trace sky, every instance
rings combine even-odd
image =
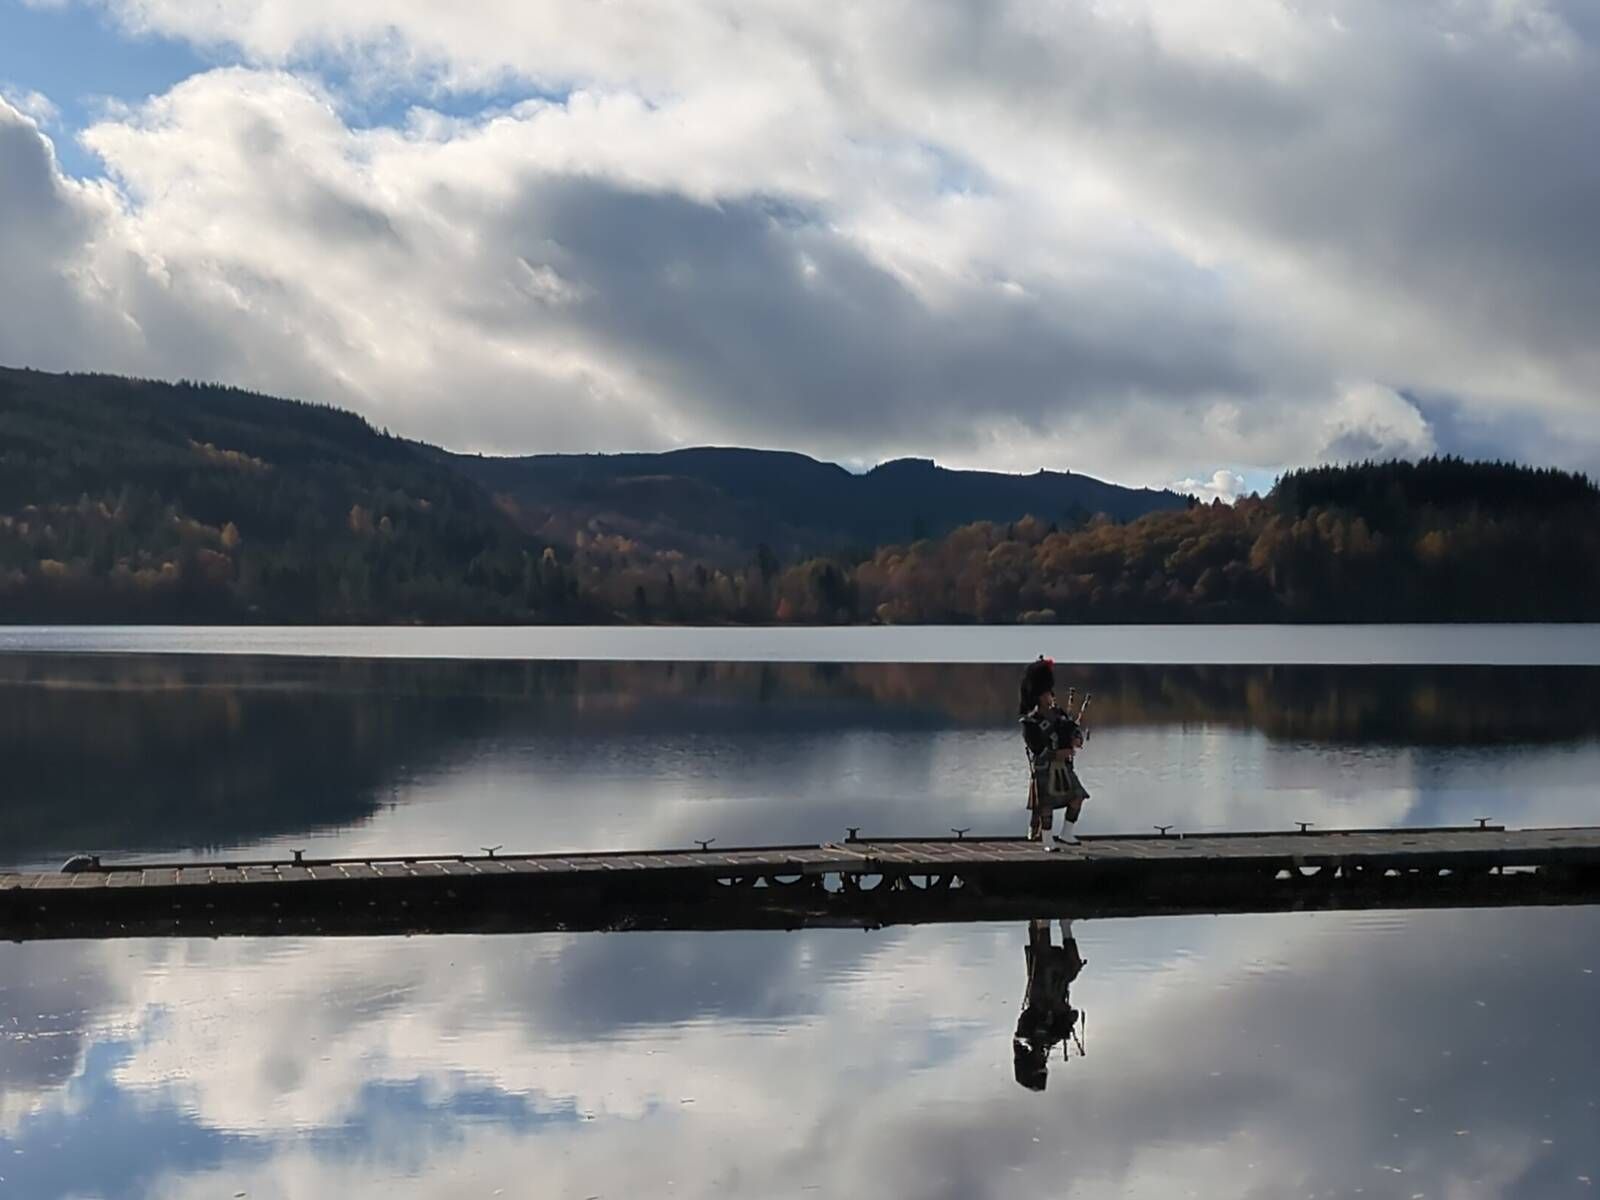
[[[462,450],[516,453],[735,444],[794,449],[857,466],[907,454],[998,470],[1060,469],[1229,497],[1306,463],[1451,452],[1600,472],[1600,338],[1600,9],[1584,0],[891,0],[847,7],[804,0],[484,0],[465,6],[418,0],[0,0],[0,364],[219,381],[353,408],[381,427]]]

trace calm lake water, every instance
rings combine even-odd
[[[1070,928],[1085,965],[1070,991],[1083,1044],[1054,1050],[1042,1092],[1018,1085],[1012,1042],[1026,981],[1026,924],[949,925],[868,932],[541,935],[487,938],[81,942],[0,946],[0,1197],[605,1196],[1594,1196],[1600,1168],[1600,909],[1578,908],[1075,921]],[[314,853],[628,847],[833,839],[850,823],[870,833],[1022,832],[1023,758],[1012,720],[1016,667],[903,663],[471,661],[0,653],[0,867],[55,865],[73,850],[198,858],[305,848]],[[1584,667],[1193,665],[1070,667],[1064,681],[1092,691],[1085,830],[1426,824],[1490,816],[1509,824],[1595,823],[1600,772],[1600,671]]]
[[[0,627],[0,652],[137,653],[500,660],[956,663],[1017,663],[1046,652],[1059,661],[1092,664],[1361,664],[1600,665],[1600,624],[1428,625],[1007,626],[773,627],[710,628],[613,626],[595,627],[298,627],[70,626]]]

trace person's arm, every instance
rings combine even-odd
[[[1021,718],[1024,739],[1030,758],[1035,758],[1046,750],[1048,744],[1048,737],[1041,723],[1036,714],[1030,714]]]

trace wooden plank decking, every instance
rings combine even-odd
[[[1594,902],[1600,895],[1600,827],[1516,830],[1473,826],[1421,829],[1100,836],[1054,851],[1017,838],[846,839],[814,845],[678,850],[462,856],[445,855],[178,863],[110,862],[88,871],[0,874],[0,938],[277,933],[338,933],[641,927],[729,928],[969,919],[1068,908],[1084,915],[1458,904]]]

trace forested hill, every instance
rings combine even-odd
[[[474,482],[348,412],[218,387],[0,369],[0,621],[487,621],[594,617],[558,564],[542,555]]]
[[[386,435],[349,412],[214,387],[0,369],[0,622],[819,622],[1600,620],[1600,493],[1584,476],[1448,459],[1292,471],[1266,498],[1174,508],[1171,494],[1114,489],[1077,475],[992,476],[902,460],[860,477],[802,456],[738,450],[500,460],[465,457]]]
[[[855,603],[886,622],[934,622],[958,620],[1332,622],[1600,620],[1600,492],[1584,475],[1436,457],[1420,462],[1373,463],[1295,471],[1282,478],[1269,496],[1150,515],[1129,523],[1092,522],[1083,528],[1053,530],[1034,520],[1004,526],[976,523],[935,542],[883,548],[849,574]]]
[[[450,463],[515,504],[525,527],[557,542],[571,541],[578,530],[618,535],[663,550],[674,550],[723,565],[741,563],[763,543],[785,559],[820,553],[840,553],[944,535],[971,521],[1013,521],[1028,515],[1064,525],[1078,525],[1097,513],[1127,521],[1154,511],[1184,509],[1186,498],[1174,492],[1122,487],[1080,474],[1042,470],[1029,475],[947,469],[922,459],[897,459],[860,474],[792,452],[707,447],[648,454],[541,455],[512,458],[449,456]]]

